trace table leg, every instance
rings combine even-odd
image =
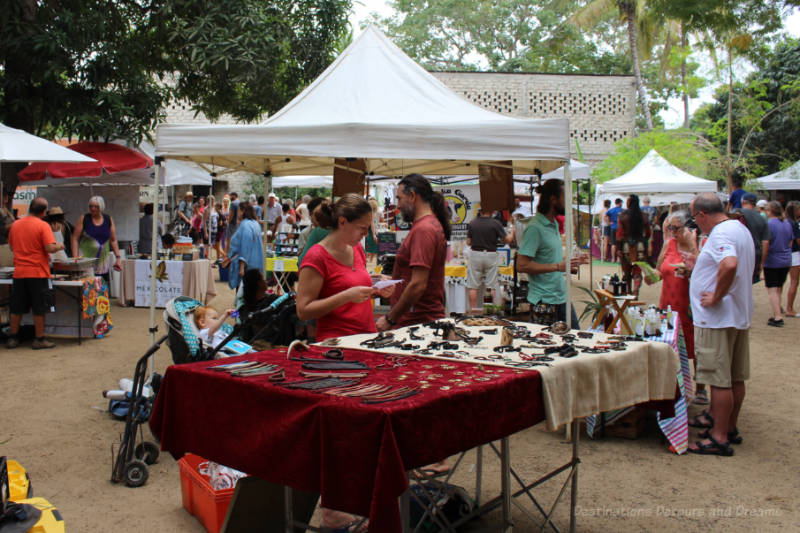
[[[605,303],[606,302],[600,302],[604,305],[603,306],[597,315],[590,329],[594,329],[598,327],[602,322],[604,318],[608,311],[607,310]]]
[[[505,437],[501,439],[501,481],[502,503],[502,510],[503,522],[501,531],[504,533],[512,533],[513,527],[511,520],[511,504],[510,469],[510,451],[509,438]]]
[[[82,329],[81,316],[82,308],[80,295],[76,298],[77,310],[77,319],[78,337],[79,345],[83,344],[82,343]]]
[[[482,450],[483,446],[478,446],[476,449],[476,483],[475,502],[476,506],[480,506],[480,502],[482,485],[482,462],[483,457]]]
[[[399,503],[401,516],[401,529],[403,533],[410,533],[411,529],[410,524],[410,496],[409,494],[410,488],[408,488],[401,494]],[[406,472],[406,476],[410,483],[410,472]]]
[[[573,465],[570,508],[570,532],[575,533],[576,529],[576,513],[578,490],[578,475],[580,427],[579,421],[576,417],[572,423],[573,430],[572,449],[572,457]]]
[[[293,533],[294,529],[293,524],[294,520],[293,513],[292,492],[292,488],[288,486],[284,486],[284,495],[285,517],[285,533]]]

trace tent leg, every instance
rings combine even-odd
[[[150,336],[150,343],[152,346],[155,342],[156,327],[155,322],[155,313],[156,301],[155,297],[156,289],[156,281],[155,274],[157,267],[157,262],[158,250],[157,246],[158,226],[158,212],[156,211],[153,216],[152,223],[151,252],[150,299],[150,326],[149,330]],[[164,173],[164,168],[165,162],[162,160],[157,163],[154,179],[154,188],[156,192],[156,198],[158,199],[159,182]],[[149,359],[149,376],[153,376],[155,355]],[[156,204],[155,209],[159,209]]]

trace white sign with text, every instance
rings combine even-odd
[[[157,262],[155,275],[156,281],[156,308],[164,308],[169,300],[182,295],[183,289],[183,261],[166,261],[162,260]],[[136,260],[135,265],[135,306],[144,307],[150,306],[150,294],[151,262],[147,260]]]

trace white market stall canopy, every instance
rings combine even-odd
[[[167,160],[165,167],[165,177],[162,186],[195,185],[212,186],[212,176],[208,171],[195,164],[174,160]],[[137,148],[150,157],[155,159],[155,146],[145,141]]]
[[[221,173],[222,169],[260,173],[270,172],[272,176],[331,175],[335,158],[365,158],[367,174],[396,176],[414,172],[433,175],[478,174],[478,165],[496,161],[513,161],[514,174],[532,174],[535,168],[548,173],[569,160],[569,123],[567,119],[535,120],[509,117],[485,109],[459,96],[409,58],[372,25],[366,29],[317,79],[275,115],[260,125],[160,125],[157,132],[156,153],[166,158],[192,160]]]
[[[324,187],[331,188],[333,184],[333,177],[329,175],[327,176],[292,176],[276,177],[272,179],[272,188],[287,187]]]
[[[717,185],[716,181],[699,178],[687,173],[671,164],[653,149],[630,171],[615,179],[597,185],[593,213],[599,212],[602,208],[604,199],[609,199],[613,202],[615,198],[622,198],[629,194],[644,195],[650,197],[652,206],[667,205],[671,202],[688,203],[696,194],[704,192],[716,192]]]
[[[781,171],[759,178],[755,180],[758,183],[766,190],[800,190],[800,160],[789,167]]]

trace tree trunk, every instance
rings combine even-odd
[[[637,39],[635,23],[635,3],[631,0],[619,3],[620,7],[627,20],[627,24],[629,43],[638,93],[647,128],[649,130],[653,130],[653,123],[649,107],[647,96],[642,77],[638,51]]]
[[[728,69],[729,73],[728,88],[729,91],[728,96],[727,121],[727,137],[726,154],[729,168],[726,176],[727,186],[730,192],[732,189],[732,174],[734,166],[732,159],[732,110],[733,88],[732,55],[732,47],[729,42],[728,47]]]
[[[684,121],[684,128],[689,129],[690,124],[689,121],[689,93],[686,78],[686,60],[687,40],[683,20],[680,22],[681,42],[683,50],[682,62],[681,63],[681,80],[683,91]]]

